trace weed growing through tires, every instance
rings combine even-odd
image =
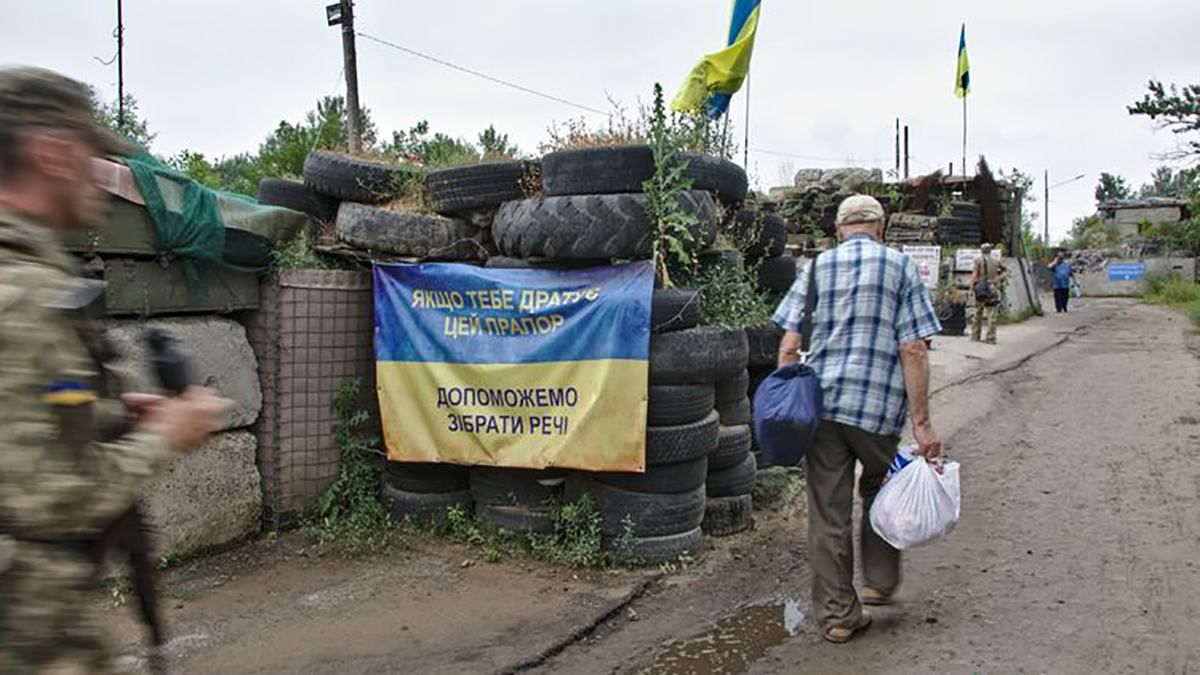
[[[682,157],[679,139],[672,132],[666,114],[662,86],[655,84],[653,115],[650,125],[650,140],[655,166],[655,174],[642,185],[646,196],[646,211],[652,225],[652,253],[657,275],[665,288],[673,287],[669,270],[674,267],[690,270],[695,267],[697,242],[692,231],[698,221],[695,215],[685,211],[679,204],[680,195],[692,187],[692,179],[685,177],[688,161]]]
[[[331,404],[338,418],[333,430],[340,457],[338,473],[319,498],[305,526],[306,531],[318,541],[322,548],[350,557],[374,554],[401,542],[401,531],[392,520],[378,497],[381,481],[382,465],[378,457],[379,438],[364,432],[370,420],[369,414],[357,407],[362,387],[361,381],[357,379],[343,383]]]
[[[578,501],[551,505],[551,514],[555,527],[554,532],[547,534],[515,532],[492,527],[478,521],[466,510],[459,506],[449,507],[444,517],[429,525],[421,526],[410,522],[405,524],[405,529],[437,536],[465,546],[477,552],[483,560],[494,563],[517,556],[526,555],[546,563],[581,568],[633,567],[642,564],[632,553],[634,523],[627,517],[623,523],[623,533],[612,539],[606,548],[601,526],[601,517],[594,500],[585,496]]]
[[[295,269],[328,269],[333,267],[315,251],[312,238],[307,230],[302,230],[299,234],[284,246],[272,251],[273,264],[276,270],[283,271]]]
[[[769,322],[773,313],[768,294],[757,288],[757,266],[744,270],[729,266],[717,265],[699,274],[692,285],[699,291],[702,324],[741,328],[760,325]]]

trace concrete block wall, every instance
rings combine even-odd
[[[1084,297],[1138,297],[1147,291],[1147,280],[1121,281],[1110,280],[1107,267],[1099,269],[1086,271],[1077,271],[1077,279]],[[1197,280],[1197,258],[1176,258],[1110,259],[1107,264],[1145,263],[1147,277],[1159,274],[1174,273],[1191,280]]]
[[[142,500],[149,519],[158,532],[157,541],[160,556],[184,557],[242,540],[260,531],[262,507],[261,479],[256,463],[257,439],[246,429],[258,419],[263,401],[258,376],[258,364],[243,327],[232,319],[210,316],[184,318],[110,321],[104,325],[109,339],[124,357],[116,364],[130,391],[156,391],[158,386],[142,338],[147,327],[161,328],[175,337],[190,356],[194,379],[235,402],[222,432],[194,452],[176,459],[148,488]]]

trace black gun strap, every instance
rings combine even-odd
[[[810,264],[808,272],[808,284],[805,299],[804,313],[801,324],[801,343],[800,350],[801,354],[805,354],[809,351],[813,327],[813,317],[817,304],[817,297],[818,289],[816,276],[817,272],[817,261],[815,257]]]

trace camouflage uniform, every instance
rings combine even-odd
[[[61,251],[50,230],[18,214],[0,209],[0,480],[0,673],[106,673],[115,671],[97,607],[93,545],[102,527],[133,506],[143,485],[175,455],[162,436],[139,432],[117,435],[127,422],[121,402],[105,396],[105,381],[89,348],[86,323],[81,323],[78,312],[97,292],[97,286],[76,277],[69,257]],[[73,113],[79,102],[71,81],[38,70],[34,75],[52,78],[49,95],[27,106],[13,105],[13,79],[26,86],[29,72],[0,71],[0,124],[66,125],[79,120],[57,117],[42,104],[55,101],[55,86]]]
[[[980,341],[986,323],[986,341],[994,345],[997,340],[997,332],[996,321],[999,308],[999,301],[990,303],[983,303],[976,301],[972,318],[971,339],[976,342]],[[979,279],[989,280],[998,296],[1001,290],[997,282],[1003,266],[1000,262],[993,259],[987,255],[982,255],[973,262]]]

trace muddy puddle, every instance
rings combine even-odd
[[[748,606],[720,620],[709,630],[697,636],[667,644],[648,666],[639,672],[643,675],[710,675],[742,673],[771,649],[800,633],[808,612],[797,600],[785,599]]]

